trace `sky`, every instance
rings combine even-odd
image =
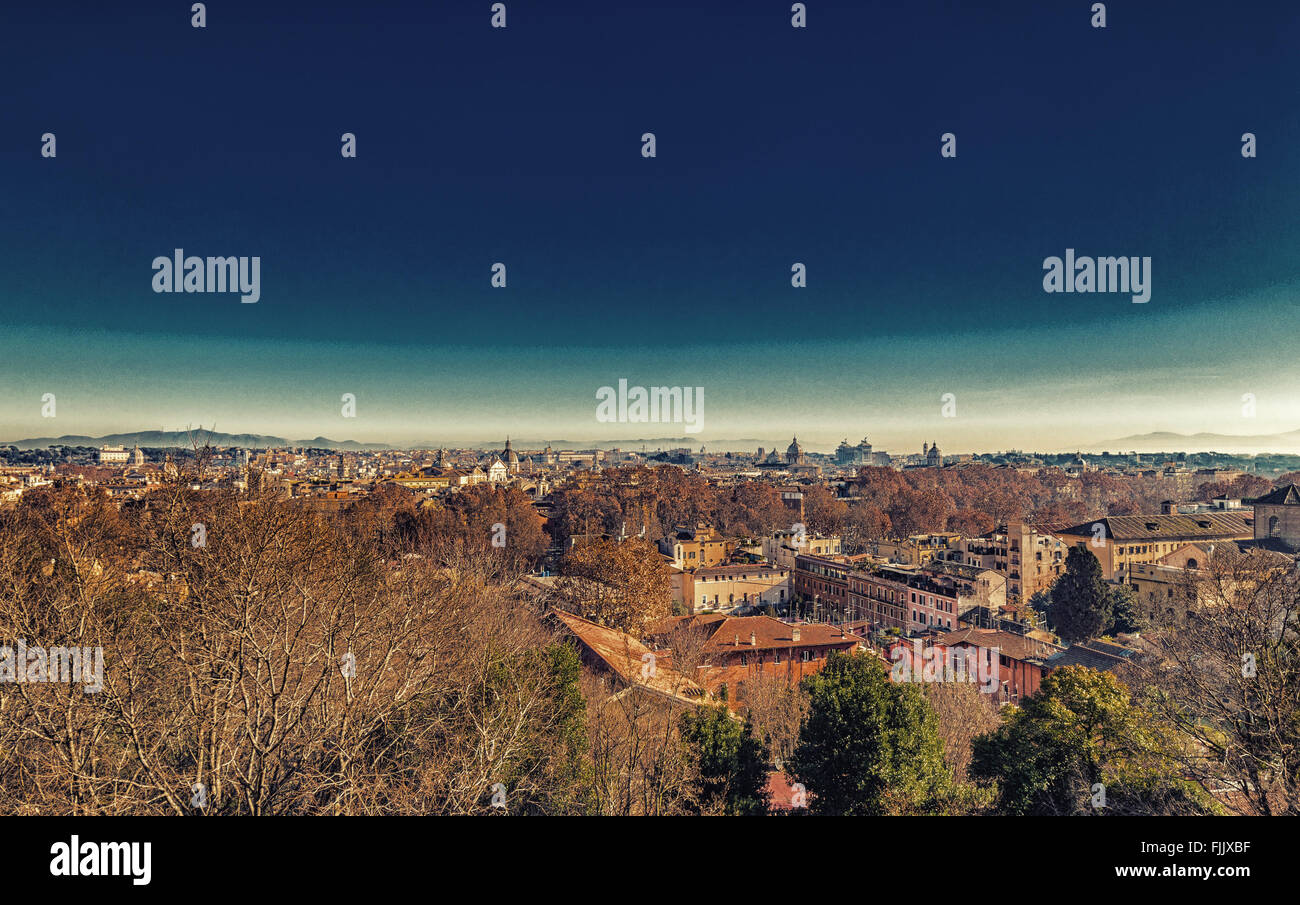
[[[1087,2],[808,2],[807,28],[791,28],[790,2],[507,3],[507,28],[491,28],[490,2],[314,3],[279,12],[241,1],[208,3],[206,28],[192,28],[188,3],[113,5],[49,1],[0,11],[0,268],[0,440],[204,426],[223,431],[439,446],[510,436],[579,441],[687,436],[682,425],[598,422],[597,390],[627,384],[703,388],[699,445],[831,448],[843,437],[903,453],[935,440],[949,453],[1014,448],[1052,450],[1153,431],[1261,434],[1300,429],[1300,359],[1293,351],[1300,283],[1300,83],[1294,78],[1300,11],[1286,3],[1112,2],[1099,29]],[[180,248],[188,255],[259,257],[262,295],[253,305],[230,293],[154,293],[154,259]],[[1045,293],[1044,259],[1075,253],[1151,258],[1151,301],[1135,305],[1127,293]],[[340,155],[342,133],[356,135],[356,158]],[[955,134],[957,157],[941,157],[941,135]],[[1242,133],[1255,133],[1257,157],[1242,157]],[[806,266],[806,287],[790,285],[794,262]],[[55,134],[57,157],[41,156],[44,133]],[[506,265],[506,287],[491,285],[495,262]],[[655,133],[656,157],[642,156],[644,133]]]

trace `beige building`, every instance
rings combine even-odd
[[[669,558],[678,569],[687,570],[725,564],[735,546],[734,542],[721,537],[712,529],[702,525],[692,529],[680,526],[671,534],[661,539],[658,543],[659,551]]]
[[[1192,582],[1204,574],[1200,569],[1177,564],[1171,559],[1188,550],[1200,551],[1199,547],[1189,545],[1156,563],[1139,563],[1132,566],[1128,574],[1128,582],[1134,590],[1138,611],[1148,623],[1169,620],[1180,622],[1193,610],[1192,591]],[[1193,557],[1192,562],[1200,562]]]
[[[730,613],[750,607],[784,605],[790,598],[792,587],[791,570],[765,564],[739,564],[708,567],[674,573],[674,603],[681,602],[689,613],[713,612]]]
[[[1210,599],[1200,580],[1211,574],[1207,566],[1213,556],[1228,551],[1253,557],[1251,568],[1245,572],[1262,578],[1273,570],[1292,568],[1292,557],[1249,543],[1240,546],[1234,542],[1207,542],[1185,545],[1163,557],[1156,563],[1138,563],[1129,568],[1128,582],[1134,590],[1138,610],[1148,622],[1184,622],[1197,606],[1206,604]],[[1217,589],[1232,594],[1240,583],[1220,578]]]
[[[1109,581],[1126,581],[1130,569],[1137,564],[1158,562],[1161,558],[1188,544],[1207,542],[1251,539],[1255,534],[1254,518],[1242,510],[1200,513],[1189,515],[1149,515],[1109,516],[1068,528],[1058,533],[1058,537],[1068,546],[1082,546],[1091,551],[1100,562],[1104,578]]]
[[[801,553],[823,556],[836,555],[842,553],[842,539],[838,536],[815,536],[788,531],[776,531],[772,536],[762,538],[761,554],[765,560],[787,570],[793,570],[795,563],[795,557]]]
[[[918,566],[935,559],[947,560],[954,557],[950,556],[950,551],[958,551],[963,539],[961,535],[954,533],[938,533],[934,534],[913,535],[903,540],[882,540],[870,542],[867,546],[868,551],[873,557],[900,564]]]
[[[1278,549],[1283,552],[1300,552],[1300,489],[1294,484],[1288,484],[1265,495],[1249,501],[1254,507],[1253,538],[1266,546]]]
[[[1026,602],[1039,592],[1049,589],[1063,570],[1068,547],[1061,539],[1045,530],[1020,521],[1011,521],[1007,527],[1006,539],[1008,558],[1004,573],[1007,578],[1008,603],[1017,604]]]

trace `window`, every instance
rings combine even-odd
[[[801,652],[802,660],[804,662],[810,662],[812,658],[812,652],[806,649]]]

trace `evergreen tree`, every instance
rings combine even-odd
[[[1130,585],[1124,584],[1110,587],[1110,606],[1111,612],[1110,623],[1106,630],[1106,634],[1131,633],[1139,632],[1143,627],[1137,607],[1136,593]]]
[[[1111,611],[1111,598],[1097,558],[1084,547],[1073,547],[1068,552],[1065,571],[1052,586],[1048,617],[1052,628],[1066,643],[1074,643],[1098,637],[1110,623]]]
[[[713,708],[701,708],[683,715],[682,737],[697,767],[697,801],[699,811],[710,813],[720,810],[729,815],[763,815],[767,809],[766,787],[768,772],[768,753],[763,742],[755,736],[752,725],[747,721],[743,723],[733,717],[724,705]]]
[[[918,686],[890,682],[886,666],[872,655],[832,653],[823,670],[803,681],[809,697],[809,708],[790,767],[791,775],[808,789],[810,810],[817,814],[849,816],[936,813],[942,810],[952,789],[952,775],[944,761],[937,718]]]

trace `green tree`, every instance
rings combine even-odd
[[[810,809],[816,814],[850,816],[936,813],[942,811],[952,787],[951,772],[945,763],[937,718],[918,686],[891,683],[885,665],[870,655],[833,653],[822,671],[804,680],[810,707],[801,727],[799,742],[790,764],[790,774],[808,789]]]
[[[1130,814],[1211,814],[1210,804],[1192,786],[1177,779],[1175,740],[1144,710],[1131,702],[1128,688],[1111,674],[1071,665],[1054,671],[1021,708],[1008,708],[1009,717],[998,730],[973,740],[970,773],[974,778],[997,782],[997,812],[1016,816],[1107,813]]]
[[[682,720],[682,737],[697,768],[697,807],[700,812],[734,815],[763,815],[767,811],[766,786],[768,771],[768,751],[748,721],[742,723],[731,715],[725,706],[698,709],[684,714]]]
[[[1133,633],[1141,631],[1143,625],[1137,607],[1136,593],[1130,584],[1122,584],[1109,588],[1111,619],[1106,630],[1106,634]]]
[[[1048,617],[1052,628],[1067,644],[1097,638],[1110,623],[1111,598],[1097,558],[1084,547],[1073,547],[1068,552],[1065,571],[1052,586]]]

